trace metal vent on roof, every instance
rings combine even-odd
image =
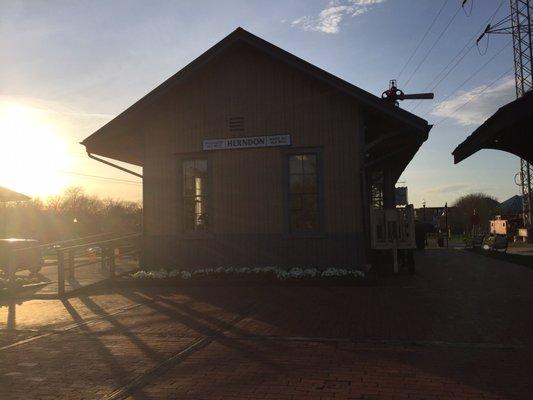
[[[244,117],[230,117],[229,120],[229,130],[232,131],[244,131]]]

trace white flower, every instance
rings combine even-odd
[[[308,268],[304,270],[304,275],[310,277],[316,277],[319,273],[319,271],[315,268]]]
[[[276,277],[281,280],[285,279],[290,276],[289,275],[289,274],[286,270],[280,269],[279,269],[275,271]]]
[[[362,271],[358,270],[353,270],[352,273],[353,276],[356,277],[360,278],[364,278],[365,275]]]
[[[133,279],[153,279],[180,278],[186,280],[194,276],[200,276],[230,274],[246,275],[255,274],[274,274],[278,280],[328,277],[347,277],[362,278],[365,276],[362,271],[353,269],[335,268],[329,268],[322,270],[312,267],[303,268],[295,267],[288,269],[273,267],[256,267],[252,268],[244,267],[239,268],[227,267],[229,268],[220,267],[215,269],[212,268],[198,269],[192,271],[175,269],[168,270],[164,269],[156,270],[138,271],[130,275]]]
[[[179,270],[175,269],[171,270],[168,274],[169,279],[170,278],[174,278],[179,276],[180,272]]]
[[[304,273],[303,269],[299,268],[293,268],[288,271],[288,276],[292,278],[299,278],[303,277]]]
[[[345,269],[335,268],[329,268],[323,271],[322,270],[321,276],[326,277],[342,277],[350,274],[350,271],[349,271]]]

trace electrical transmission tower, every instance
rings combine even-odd
[[[516,95],[518,99],[533,89],[533,81],[532,72],[533,68],[532,31],[533,1],[527,0],[510,0],[510,15],[501,20],[493,25],[489,24],[483,33],[477,40],[478,43],[485,34],[511,34],[513,42]],[[524,227],[530,229],[532,223],[533,201],[532,181],[533,175],[533,167],[525,160],[521,158],[519,177],[522,191],[523,211],[523,221]]]
[[[512,31],[514,56],[516,94],[517,98],[522,96],[533,88],[532,71],[532,62],[533,58],[532,49],[532,33],[531,20],[533,4],[528,0],[510,0],[512,23]],[[523,200],[523,222],[525,228],[531,228],[533,206],[532,191],[532,183],[531,179],[533,174],[532,167],[526,160],[520,159],[520,178]]]

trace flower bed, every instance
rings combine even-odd
[[[364,280],[365,274],[361,271],[349,269],[337,268],[329,268],[322,270],[315,268],[296,268],[286,269],[273,267],[253,268],[209,268],[193,270],[168,269],[137,271],[129,276],[134,280],[146,281],[153,280],[192,281],[242,281],[268,282],[274,281],[303,282],[314,281],[318,282],[323,281],[348,281],[355,282]]]

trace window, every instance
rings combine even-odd
[[[319,187],[318,164],[318,158],[316,153],[310,153],[308,154],[295,154],[289,155],[289,174],[288,178],[289,184],[288,196],[289,208],[289,228],[291,233],[317,232],[320,228],[319,213]]]
[[[209,225],[208,200],[208,181],[207,160],[203,159],[195,159],[193,160],[185,160],[182,165],[183,173],[183,221],[184,231],[188,232],[195,231],[205,231]]]

